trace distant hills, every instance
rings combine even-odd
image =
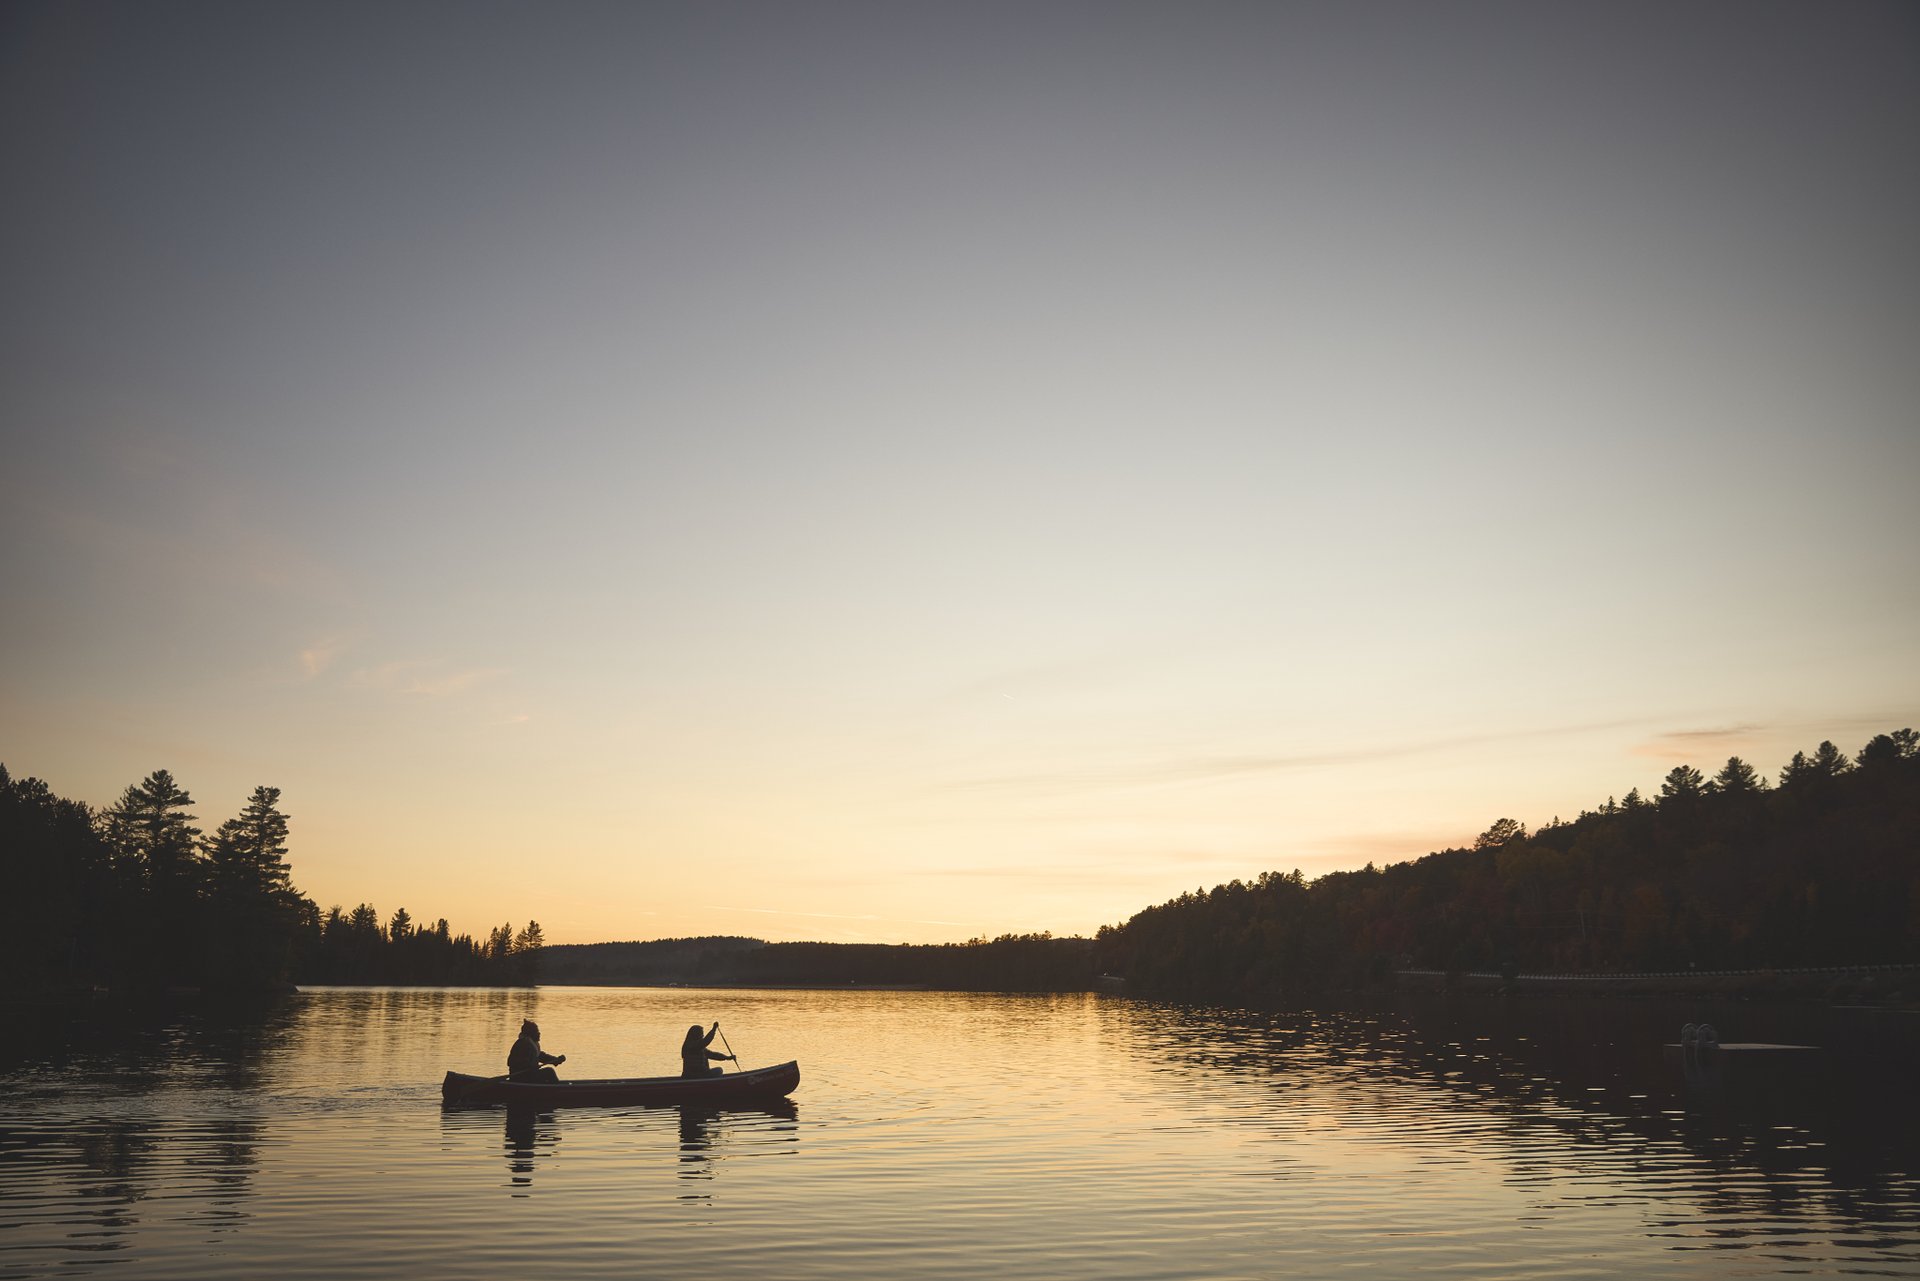
[[[1084,990],[1092,985],[1092,940],[1081,938],[1056,939],[1045,933],[950,944],[920,945],[777,943],[732,936],[545,947],[540,954],[540,980],[552,984],[839,987],[852,986],[899,986],[967,990],[1028,991]]]

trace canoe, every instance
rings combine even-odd
[[[702,1078],[670,1077],[566,1080],[556,1083],[512,1082],[503,1077],[480,1077],[449,1071],[441,1084],[444,1103],[530,1105],[539,1107],[661,1105],[685,1103],[717,1104],[764,1101],[788,1096],[801,1080],[797,1060],[782,1064]]]

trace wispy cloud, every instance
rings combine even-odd
[[[346,648],[346,641],[337,637],[325,637],[301,649],[299,659],[305,679],[315,679],[330,668]]]
[[[1669,731],[1657,735],[1632,749],[1636,755],[1665,760],[1685,761],[1710,753],[1716,754],[1722,751],[1736,752],[1767,731],[1767,726],[1755,723],[1743,723],[1723,727]]]
[[[1287,754],[1247,754],[1167,758],[1105,768],[1069,771],[1044,771],[955,781],[946,785],[951,788],[1061,793],[1219,781],[1237,777],[1334,766],[1373,763],[1488,745],[1575,736],[1646,725],[1645,718],[1634,719],[1376,745],[1332,752]]]
[[[1745,722],[1716,727],[1661,732],[1633,748],[1636,755],[1672,762],[1698,764],[1728,755],[1747,754],[1775,749],[1784,741],[1788,750],[1811,749],[1820,739],[1831,738],[1849,751],[1869,736],[1911,723],[1917,718],[1913,707],[1876,713],[1839,715],[1815,718],[1792,714],[1766,723]],[[1858,742],[1845,741],[1852,735],[1860,736]]]

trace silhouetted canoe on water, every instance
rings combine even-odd
[[[504,1077],[479,1077],[448,1071],[442,1083],[444,1103],[555,1106],[600,1106],[749,1103],[781,1098],[791,1093],[801,1080],[797,1060],[773,1066],[703,1078],[667,1077],[562,1081],[557,1083],[510,1082]]]

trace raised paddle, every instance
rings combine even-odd
[[[734,1055],[723,1031],[720,1031],[717,1021],[714,1029],[720,1033],[723,1044],[726,1048],[730,1059],[735,1062],[735,1068],[736,1072],[740,1071],[737,1056]]]

